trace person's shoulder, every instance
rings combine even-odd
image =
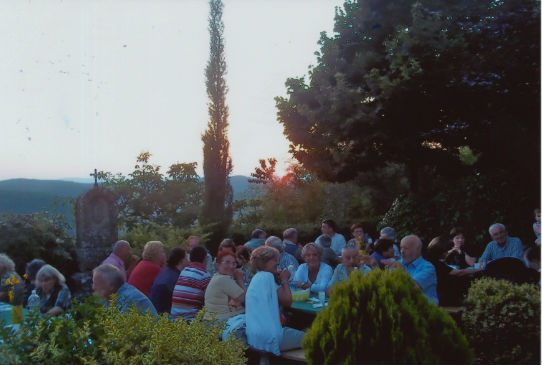
[[[323,270],[330,271],[332,272],[333,270],[331,266],[324,262],[321,262],[322,268]]]

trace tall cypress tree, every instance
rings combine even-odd
[[[219,241],[224,237],[232,218],[232,202],[233,196],[229,178],[232,168],[232,162],[229,153],[229,141],[227,135],[229,111],[225,99],[228,90],[225,82],[226,66],[224,54],[224,42],[223,37],[224,25],[222,20],[223,4],[221,0],[210,0],[209,30],[210,34],[210,57],[206,69],[206,86],[209,99],[208,107],[209,117],[207,128],[202,136],[204,157],[203,166],[205,181],[205,187],[204,204],[202,214],[202,223],[210,226],[212,231],[210,247],[213,252],[216,248]]]

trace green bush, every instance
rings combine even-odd
[[[317,315],[303,342],[306,357],[309,363],[340,364],[355,364],[368,363],[372,364],[413,363],[470,363],[472,355],[466,340],[450,316],[435,305],[430,303],[404,270],[384,271],[376,270],[364,276],[359,272],[352,273],[348,281],[337,285],[330,299],[329,307]]]
[[[75,305],[72,310],[61,316],[49,318],[40,317],[35,313],[28,316],[18,331],[13,335],[9,329],[0,326],[0,363],[15,364],[243,364],[247,362],[244,356],[245,347],[239,339],[231,338],[224,342],[220,341],[222,328],[210,326],[199,317],[190,323],[184,321],[172,322],[164,315],[158,318],[150,315],[140,313],[133,307],[124,315],[113,305],[106,309],[94,295],[84,303]]]
[[[485,278],[475,281],[470,288],[466,299],[464,303],[466,308],[462,317],[462,321],[465,333],[476,353],[476,356],[481,363],[539,363],[540,357],[540,288],[536,285],[528,284],[516,285],[507,281]]]

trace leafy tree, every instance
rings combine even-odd
[[[114,175],[109,172],[100,172],[100,177],[105,180],[103,186],[116,194],[119,211],[120,224],[125,225],[127,229],[131,229],[140,224],[154,223],[161,225],[172,225],[176,227],[189,227],[196,221],[201,207],[203,186],[196,172],[196,163],[176,163],[170,166],[165,176],[160,170],[161,166],[150,164],[151,153],[143,152],[138,156],[134,171],[126,176],[120,174]]]
[[[210,0],[209,30],[210,34],[210,57],[206,69],[206,86],[209,99],[208,110],[210,119],[206,131],[202,134],[204,160],[203,167],[205,182],[204,202],[201,219],[203,224],[208,226],[213,232],[211,239],[211,248],[214,252],[219,242],[223,238],[232,219],[232,208],[233,192],[229,180],[232,169],[232,162],[229,153],[229,141],[227,136],[228,120],[229,113],[225,98],[227,92],[227,88],[225,80],[226,68],[223,37],[224,25],[222,20],[223,4],[221,0]]]

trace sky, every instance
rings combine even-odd
[[[177,162],[198,162],[198,173],[202,174],[202,135],[208,120],[204,71],[209,57],[208,4],[207,0],[149,0],[39,1],[5,0],[0,3],[0,43],[3,47],[0,65],[0,123],[0,180],[15,178],[55,179],[88,177],[94,169],[126,174],[132,171],[138,154],[144,151],[152,152],[151,163],[166,167]],[[275,96],[286,96],[285,82],[287,78],[307,75],[309,65],[316,63],[317,42],[322,30],[332,34],[335,6],[341,6],[343,0],[224,0],[223,14],[228,93],[230,153],[233,161],[233,175],[249,175],[257,165],[259,159],[273,157],[279,160],[279,174],[289,161],[288,142],[276,117]]]

